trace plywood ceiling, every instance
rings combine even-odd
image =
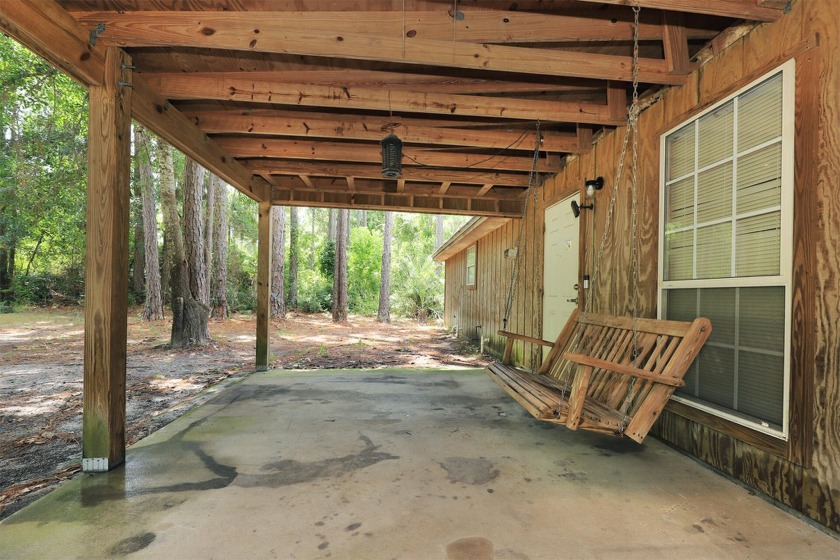
[[[168,100],[250,173],[269,182],[275,202],[319,206],[384,207],[504,216],[517,214],[533,166],[541,175],[557,171],[564,156],[586,150],[596,132],[622,124],[625,117],[632,71],[632,11],[627,0],[226,0],[59,0],[58,4],[90,32],[98,28],[97,43],[121,46],[131,55],[136,71],[156,94]],[[778,19],[784,3],[777,0],[640,0],[640,78],[643,93],[682,83],[693,67],[692,57],[712,39],[735,23]],[[403,174],[400,179],[383,179],[379,140],[392,131],[404,141]]]

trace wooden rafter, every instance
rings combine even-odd
[[[356,182],[354,192],[361,194],[387,194],[402,193],[418,197],[443,196],[435,185],[414,183],[400,178],[381,181],[367,180],[360,180]],[[457,185],[450,185],[450,187],[444,195],[448,199],[471,199],[480,197],[485,200],[504,201],[521,201],[520,193],[523,189],[499,187],[495,189],[492,183],[482,196],[481,192],[488,186],[481,187],[474,185]],[[313,186],[311,188],[303,184],[299,177],[283,176],[285,177],[274,176],[271,182],[273,186],[295,190],[313,190],[326,193],[346,193],[351,192],[342,178],[310,178]]]
[[[779,2],[763,6],[761,0],[638,0],[638,5],[642,8],[650,8],[698,14],[702,14],[759,21],[774,21],[782,17],[782,10],[778,8]],[[633,2],[630,0],[577,0],[583,2],[630,6]]]
[[[452,116],[483,117],[553,122],[579,122],[614,126],[621,123],[612,118],[606,105],[593,103],[574,103],[512,98],[499,98],[470,95],[454,95],[385,90],[376,88],[318,86],[314,85],[281,83],[248,79],[245,73],[242,78],[219,77],[209,74],[190,75],[182,73],[145,75],[146,79],[161,96],[175,100],[198,100],[207,99],[265,104],[269,103],[305,107],[320,107],[344,109],[385,110],[413,113],[422,113]]]
[[[381,178],[381,164],[323,162],[270,159],[245,159],[239,161],[250,171],[257,174],[294,175],[305,174],[311,176],[334,177],[342,177],[346,176],[371,179]],[[491,183],[502,186],[527,187],[529,176],[525,173],[510,173],[490,171],[481,169],[462,170],[458,169],[438,169],[419,166],[403,166],[402,175],[406,180],[415,182],[475,184],[480,185]]]
[[[315,85],[331,85],[343,87],[369,87],[407,90],[426,93],[485,94],[536,92],[555,92],[585,94],[600,91],[599,82],[593,81],[586,83],[564,83],[549,77],[534,77],[532,81],[493,79],[465,76],[438,74],[396,72],[338,68],[328,69],[273,71],[248,71],[248,77],[255,80]],[[242,77],[236,72],[230,72],[228,77]],[[215,76],[224,76],[223,72],[216,72]]]
[[[384,210],[420,213],[465,215],[470,216],[520,217],[522,212],[522,202],[517,200],[489,200],[466,198],[458,199],[441,196],[419,196],[406,193],[373,194],[353,192],[338,192],[302,190],[276,187],[272,189],[272,203],[278,205],[323,208],[342,208],[364,210]]]
[[[378,144],[320,142],[240,137],[219,137],[216,142],[231,155],[240,158],[275,158],[334,162],[381,163],[381,152]],[[512,171],[529,171],[532,166],[532,157],[498,154],[483,154],[458,152],[428,151],[404,146],[403,153],[403,166],[420,166],[489,169]],[[554,172],[552,165],[541,157],[538,163],[538,172]]]
[[[378,141],[388,132],[366,124],[363,119],[345,120],[322,120],[305,117],[285,118],[262,115],[258,117],[233,111],[217,111],[190,115],[193,121],[207,134],[234,134]],[[502,149],[506,148],[534,150],[535,134],[528,131],[471,130],[453,128],[400,126],[393,129],[405,144],[427,144]],[[576,134],[542,133],[541,148],[549,152],[578,153],[581,149]]]
[[[210,16],[188,12],[111,12],[110,18],[104,21],[105,15],[91,27],[104,22],[105,28],[100,37],[104,40],[123,47],[150,47],[161,46],[220,49],[330,57],[498,72],[630,81],[632,77],[632,59],[625,56],[489,44],[476,44],[457,41],[413,38],[376,32],[362,33],[347,25],[353,31],[338,33],[316,29],[304,29],[279,17],[248,21],[247,25],[224,21],[225,13],[220,13],[217,25],[204,24]],[[685,78],[667,73],[662,60],[644,58],[639,61],[639,79],[644,82],[658,84],[682,84]]]
[[[598,13],[598,17],[577,14],[559,15],[519,11],[462,9],[463,19],[457,20],[452,17],[447,7],[438,10],[414,11],[279,11],[270,13],[271,18],[284,21],[282,29],[316,30],[340,35],[351,29],[355,32],[421,39],[475,43],[529,43],[630,40],[633,34],[631,21],[626,9],[613,8]],[[251,11],[205,13],[198,16],[180,16],[185,24],[207,30],[224,28],[251,31],[259,28],[263,34],[273,29],[266,21],[266,14]],[[85,24],[94,26],[100,23],[139,27],[151,25],[170,16],[170,12],[128,12],[122,13],[112,12],[80,12],[72,14]],[[639,35],[642,40],[662,40],[662,30],[654,14],[645,14],[640,23]],[[690,30],[691,38],[708,39],[716,34],[715,30],[702,27],[702,23]]]
[[[49,0],[19,0],[14,2],[0,2],[0,28],[33,51],[50,61],[86,86],[99,85],[102,79],[105,57],[105,47],[101,45],[90,45],[88,32],[55,3]],[[262,179],[254,178],[237,163],[230,158],[192,123],[167,102],[151,90],[141,76],[134,74],[133,115],[139,122],[253,199],[261,199],[267,196],[266,186]]]

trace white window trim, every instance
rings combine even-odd
[[[466,249],[465,258],[465,286],[469,288],[473,288],[477,286],[477,243],[474,243]],[[469,281],[469,272],[470,268],[469,261],[469,255],[470,251],[474,251],[474,262],[472,266],[473,272],[473,279],[471,284]]]
[[[782,429],[778,430],[766,423],[711,406],[695,400],[677,395],[671,396],[673,400],[785,441],[789,440],[792,287],[794,158],[795,114],[795,60],[791,59],[777,68],[758,78],[696,115],[663,133],[660,138],[659,222],[658,241],[658,318],[663,318],[666,314],[665,292],[670,288],[684,288],[785,286],[785,319],[784,350],[785,354],[783,384],[784,389]],[[747,277],[669,281],[664,281],[664,253],[666,139],[669,135],[709,113],[765,80],[779,73],[782,73],[782,146],[781,193],[780,272],[779,276]],[[684,176],[697,175],[698,170]],[[737,121],[733,122],[737,134]],[[695,151],[698,144],[695,138]]]

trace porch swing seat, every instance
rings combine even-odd
[[[576,309],[554,343],[504,331],[498,332],[507,338],[503,360],[486,367],[486,373],[532,415],[542,421],[563,424],[569,428],[593,431],[642,442],[676,388],[686,385],[682,379],[712,331],[709,319],[699,318],[691,322],[646,319],[580,312]],[[549,346],[551,350],[536,373],[511,365],[513,345],[516,340]],[[633,339],[635,331],[637,339],[635,359]]]

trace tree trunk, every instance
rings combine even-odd
[[[346,322],[348,315],[347,272],[347,233],[349,229],[349,210],[343,209],[338,211],[337,226],[337,237],[335,253],[333,296],[332,314],[333,322]]]
[[[315,270],[316,237],[316,208],[310,208],[311,243],[311,247],[309,258],[309,270]]]
[[[184,218],[184,241],[189,273],[189,286],[192,297],[197,301],[204,304],[209,303],[207,297],[207,271],[204,253],[205,241],[203,233],[202,209],[203,195],[203,185],[205,170],[196,162],[189,157],[185,157],[183,214]]]
[[[367,211],[365,210],[362,210],[358,211],[358,218],[359,216],[358,222],[360,227],[367,227]]]
[[[436,217],[436,234],[435,251],[443,244],[443,215],[439,213]],[[443,273],[443,263],[438,261],[436,268],[437,275],[440,277]]]
[[[179,222],[175,189],[175,180],[172,149],[166,142],[159,140],[158,144],[160,167],[160,186],[165,228],[168,235],[171,239],[172,255],[171,288],[172,297],[173,321],[170,345],[175,348],[204,345],[209,341],[209,329],[208,324],[209,308],[194,299],[190,290],[189,270],[184,245],[184,241]]]
[[[334,242],[336,241],[336,209],[329,209],[328,230],[328,240]]]
[[[292,205],[289,209],[290,242],[289,279],[289,307],[293,309],[297,307],[298,271],[299,235],[298,208]]]
[[[205,199],[204,230],[205,234],[204,241],[205,270],[208,278],[205,287],[206,291],[204,301],[210,304],[211,298],[211,285],[214,233],[215,191],[221,187],[221,181],[215,174],[208,173],[207,187]]]
[[[228,312],[226,292],[227,288],[228,213],[227,186],[219,181],[214,190],[214,200],[213,245],[211,295],[212,317],[218,320],[224,320],[227,316]]]
[[[285,207],[281,206],[274,206],[272,209],[272,218],[273,222],[272,229],[272,250],[271,295],[270,299],[271,311],[271,316],[275,318],[285,318],[286,314],[285,289]]]
[[[11,278],[9,271],[12,267],[9,266],[10,262],[10,252],[7,246],[0,245],[0,302],[11,302],[13,298],[11,291]],[[3,243],[3,237],[5,236],[6,226],[0,223],[0,243]],[[0,208],[0,216],[5,209],[6,208]]]
[[[163,253],[161,269],[161,300],[164,306],[171,305],[172,265],[172,257],[173,251],[171,235],[167,234],[164,228],[163,241]],[[161,199],[163,214],[165,217],[166,211],[163,205],[163,194],[161,191]]]
[[[141,128],[135,124],[133,128],[134,152],[134,162],[133,185],[131,203],[132,214],[131,218],[134,225],[134,232],[132,290],[137,298],[144,292],[145,248],[144,219],[142,201],[142,186],[140,176],[140,166],[144,164],[143,160],[144,156],[138,148],[139,137]]]
[[[150,160],[150,138],[145,130],[135,125],[135,154],[138,170],[137,179],[141,197],[143,230],[144,259],[142,268],[144,272],[145,284],[145,303],[143,317],[146,321],[164,319],[163,306],[161,295],[161,283],[157,236],[157,214],[153,184],[153,178]]]
[[[379,300],[379,305],[377,319],[379,322],[390,323],[390,277],[391,255],[391,243],[393,223],[393,213],[387,210],[384,214],[383,239],[383,243]]]

